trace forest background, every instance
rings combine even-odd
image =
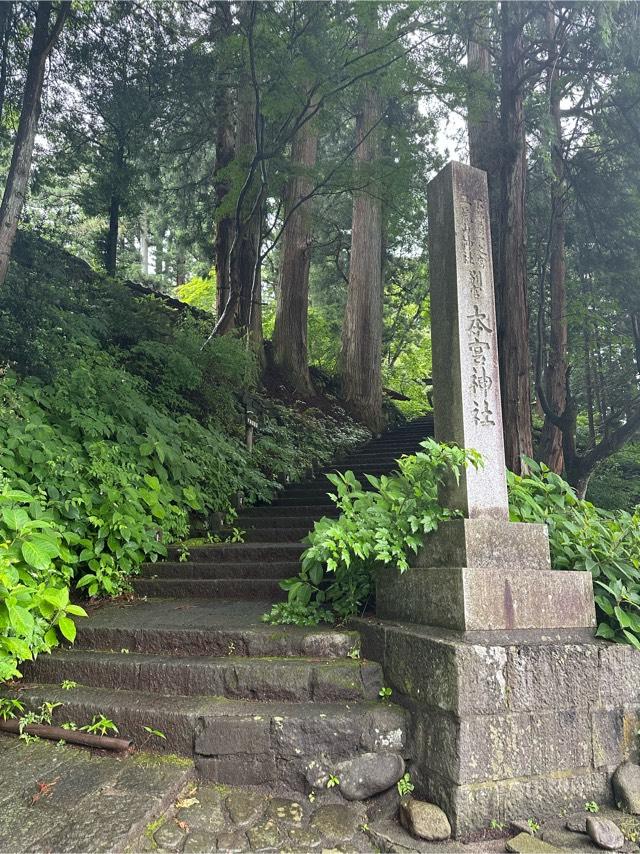
[[[245,2],[0,2],[0,166],[5,176],[0,216],[0,474],[3,540],[7,550],[0,639],[14,660],[53,643],[48,627],[64,618],[69,595],[49,591],[74,580],[92,594],[118,594],[142,560],[159,556],[167,540],[186,536],[195,516],[232,515],[240,493],[247,503],[268,499],[279,487],[382,429],[387,421],[427,409],[431,361],[426,183],[452,155],[488,171],[507,466],[518,476],[534,457],[603,508],[633,510],[640,500],[640,192],[640,5],[636,2]],[[630,515],[614,525],[596,520],[609,563],[636,523]],[[255,451],[249,455],[243,445],[246,408],[260,420]],[[636,585],[637,549],[624,555]],[[53,586],[32,594],[42,572]]]

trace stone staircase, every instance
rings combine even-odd
[[[279,783],[304,791],[338,762],[363,752],[404,752],[406,741],[405,710],[379,698],[384,676],[379,663],[359,659],[359,633],[331,627],[269,626],[259,619],[273,601],[284,597],[278,582],[296,573],[303,546],[299,543],[320,516],[336,512],[327,494],[331,487],[322,471],[314,479],[286,487],[272,504],[243,510],[236,524],[245,532],[244,542],[192,547],[185,562],[178,548],[172,548],[167,562],[146,566],[134,585],[139,598],[129,602],[112,602],[94,610],[88,620],[79,622],[75,647],[41,656],[28,666],[17,690],[30,708],[45,701],[63,703],[55,712],[56,722],[88,723],[96,713],[115,721],[122,736],[132,737],[140,748],[192,756],[202,778],[236,785]],[[430,417],[415,420],[370,442],[336,464],[335,469],[380,475],[393,470],[396,457],[414,451],[422,439],[433,431]],[[66,679],[78,684],[67,691],[60,686]],[[147,728],[162,732],[165,738],[150,734]]]

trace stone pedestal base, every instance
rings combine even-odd
[[[380,618],[465,631],[572,628],[586,628],[596,625],[591,573],[586,572],[564,572],[538,569],[457,567],[413,567],[402,574],[388,567],[379,569],[376,580],[376,612]]]
[[[376,579],[376,613],[381,618],[464,631],[577,628],[595,627],[595,611],[591,573],[551,571],[548,531],[544,525],[516,523],[484,517],[456,519],[446,522],[426,538],[410,569],[402,574],[388,565],[380,569]]]
[[[611,803],[609,777],[624,758],[637,759],[640,712],[640,653],[632,648],[596,640],[589,631],[572,631],[457,634],[449,631],[363,619],[352,622],[363,638],[362,656],[383,663],[386,683],[394,689],[393,698],[410,709],[409,767],[418,795],[438,804],[447,813],[457,838],[487,826],[491,820],[541,818],[569,810],[583,810],[585,802]]]

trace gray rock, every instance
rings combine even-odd
[[[289,799],[279,798],[273,798],[269,804],[267,811],[267,817],[271,818],[280,824],[299,826],[303,820],[304,812],[302,805],[295,801]]]
[[[266,803],[264,796],[258,793],[243,791],[242,790],[233,792],[227,797],[226,802],[227,809],[234,824],[242,825],[257,820],[263,813]]]
[[[640,815],[640,766],[630,762],[623,762],[616,770],[612,778],[612,783],[615,800],[621,810],[637,815]]]
[[[392,753],[365,753],[340,763],[336,767],[336,774],[340,780],[339,787],[342,795],[348,800],[362,800],[385,791],[393,786],[404,775],[405,765],[404,760],[400,755]]]
[[[154,841],[160,850],[171,852],[180,852],[184,846],[186,834],[172,819],[164,823],[153,835]]]
[[[365,801],[364,805],[366,809],[368,818],[371,821],[393,820],[397,818],[401,799],[400,795],[395,785],[388,790]]]
[[[247,832],[251,848],[255,850],[277,848],[280,843],[280,830],[273,819],[269,819],[251,828]]]
[[[218,835],[217,840],[217,851],[222,852],[242,852],[247,850],[248,842],[245,833],[236,829],[235,831],[227,831]]]
[[[614,822],[609,819],[589,816],[586,822],[587,832],[591,839],[601,848],[608,850],[616,851],[622,849],[625,843],[625,839],[623,834]]]
[[[349,840],[354,834],[360,819],[359,814],[350,806],[338,804],[329,804],[320,807],[315,811],[310,820],[309,827],[319,833],[329,841],[333,842]]]
[[[516,854],[552,854],[552,852],[559,852],[559,849],[537,837],[524,832],[507,841],[505,846],[507,851]]]
[[[586,823],[587,817],[586,813],[577,812],[568,816],[565,823],[567,830],[577,833],[587,834],[587,830]]]
[[[410,798],[401,802],[400,807],[400,822],[409,832],[418,837],[431,841],[440,841],[448,839],[451,834],[451,826],[445,813],[436,805]]]
[[[326,764],[320,760],[314,759],[309,762],[305,768],[304,773],[305,778],[308,785],[311,789],[321,789],[325,787],[329,777],[329,772]]]

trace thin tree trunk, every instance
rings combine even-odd
[[[583,350],[585,377],[585,387],[589,433],[589,446],[592,447],[596,445],[596,436],[594,416],[594,398],[592,374],[590,345],[589,320],[585,317],[583,324]]]
[[[261,205],[256,193],[261,193],[260,188],[249,194],[249,199],[239,233],[235,239],[235,247],[231,254],[230,267],[230,305],[226,308],[234,307],[234,316],[233,325],[244,334],[248,334],[252,349],[260,359],[263,350],[262,333],[262,304],[261,273],[259,261],[261,230]],[[236,146],[236,156],[249,163],[254,154],[256,145],[256,104],[254,94],[248,74],[242,76],[238,101],[238,112]]]
[[[375,196],[376,187],[371,174],[371,167],[375,165],[378,154],[378,136],[375,129],[381,118],[380,96],[374,82],[368,81],[363,87],[360,107],[356,121],[356,180],[366,185],[354,192],[352,220],[351,249],[347,301],[342,333],[342,359],[343,393],[347,407],[374,432],[378,432],[383,425],[381,375],[383,304],[382,281],[382,208],[380,199]],[[368,32],[374,31],[377,8],[375,4],[363,4],[358,7],[361,26],[360,49],[363,54],[368,48]]]
[[[522,471],[521,455],[532,456],[531,399],[529,368],[529,342],[527,284],[527,256],[525,210],[526,159],[522,82],[523,68],[523,23],[526,9],[522,3],[504,0],[501,7],[502,43],[501,120],[500,218],[498,224],[500,239],[498,262],[496,266],[496,306],[506,463],[508,468],[518,473]]]
[[[163,221],[157,225],[154,244],[155,249],[154,260],[154,271],[156,275],[162,275],[164,271],[164,245],[166,225]]]
[[[216,132],[216,155],[214,179],[216,203],[216,209],[220,208],[229,192],[230,187],[229,182],[222,174],[234,158],[234,132],[231,99],[231,90],[224,79],[218,79],[216,86],[215,96]],[[216,309],[218,318],[221,316],[230,294],[230,256],[233,239],[233,218],[230,213],[218,218],[216,227],[215,244],[216,292]],[[230,3],[216,2],[215,17],[218,23],[216,38],[225,41],[232,33],[232,17]]]
[[[3,116],[7,77],[8,51],[9,38],[11,31],[13,8],[13,3],[9,0],[0,4],[0,36],[2,55],[0,62],[0,124]]]
[[[9,170],[0,209],[0,286],[5,282],[14,241],[28,186],[35,140],[41,109],[41,99],[46,61],[60,33],[70,9],[70,2],[60,3],[51,33],[48,28],[54,5],[50,2],[38,2],[35,24],[29,56],[20,117]]]
[[[140,220],[140,244],[141,270],[144,276],[148,276],[149,272],[149,231],[148,218],[146,213],[143,213]]]
[[[631,322],[634,345],[636,368],[637,375],[640,376],[640,313],[635,312],[631,316]]]
[[[184,284],[186,280],[186,264],[184,247],[178,245],[176,252],[176,286],[178,287]]]
[[[317,151],[317,131],[313,121],[308,121],[298,132],[292,144],[291,163],[294,174],[288,181],[285,193],[285,216],[289,217],[283,236],[281,262],[273,339],[274,361],[282,373],[285,381],[292,389],[302,394],[311,394],[312,386],[309,373],[307,339],[309,283],[309,275],[312,239],[311,216],[312,200],[300,204],[300,200],[311,192],[313,185],[307,171],[315,166]]]
[[[551,215],[549,276],[550,286],[550,333],[548,359],[544,377],[548,402],[555,412],[562,413],[565,409],[566,395],[567,348],[568,344],[565,248],[565,185],[560,104],[561,100],[561,91],[559,83],[555,6],[554,2],[548,2],[546,18],[549,67],[548,87],[550,116],[554,135],[551,154],[553,174],[550,189]],[[540,457],[552,471],[561,474],[563,470],[562,436],[560,430],[546,417],[540,444]]]
[[[109,209],[109,224],[105,252],[105,269],[109,275],[114,276],[116,272],[119,229],[119,221],[120,201],[118,195],[112,194]]]

